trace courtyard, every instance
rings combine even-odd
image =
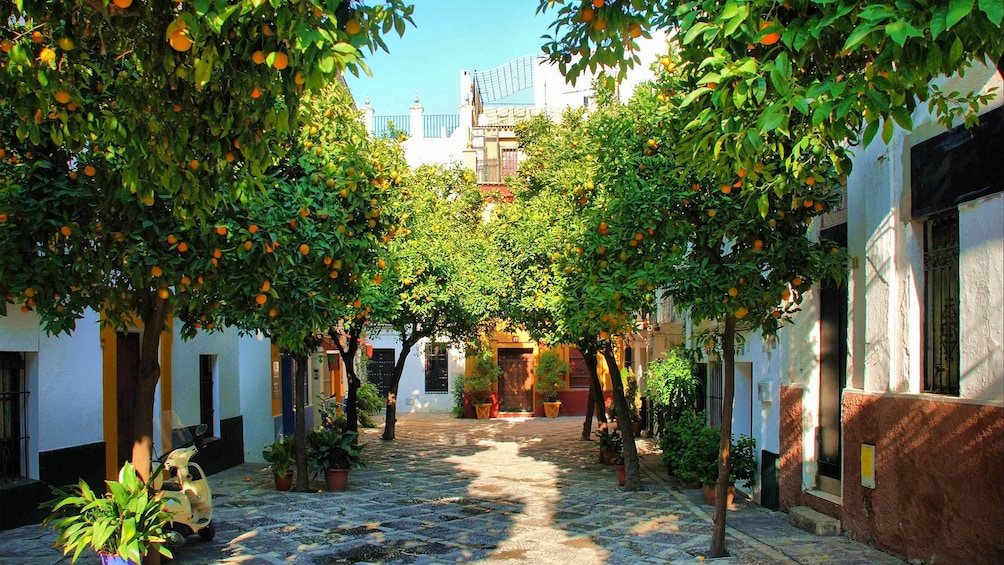
[[[211,476],[217,534],[209,543],[194,536],[175,552],[174,563],[330,564],[371,563],[573,563],[577,564],[692,563],[703,561],[710,539],[712,507],[702,503],[699,490],[681,490],[666,473],[652,439],[640,438],[643,490],[625,493],[617,484],[613,467],[597,463],[596,443],[580,441],[581,417],[476,420],[456,419],[444,414],[400,414],[395,442],[380,441],[380,428],[363,430],[366,467],[352,471],[347,492],[275,492],[270,471],[261,464],[246,463]],[[892,564],[903,562],[845,537],[820,537],[790,526],[788,516],[742,500],[729,508],[727,540],[730,556],[715,563],[783,563]],[[70,563],[52,545],[55,535],[32,525],[0,532],[0,554],[5,564]],[[97,556],[85,553],[77,563],[98,564]]]

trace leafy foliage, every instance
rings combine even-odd
[[[346,469],[359,468],[364,465],[361,458],[365,446],[358,444],[358,433],[338,426],[319,426],[312,429],[307,436],[310,458],[313,468],[314,477],[326,469]]]
[[[558,392],[566,386],[565,376],[569,370],[569,363],[554,351],[547,351],[538,356],[535,372],[535,389],[542,397],[542,402],[558,402]]]
[[[469,374],[464,379],[473,404],[480,404],[487,403],[492,389],[497,383],[502,374],[502,369],[495,361],[489,351],[485,351],[478,354],[474,364]]]
[[[56,545],[62,546],[64,555],[73,552],[71,561],[75,562],[85,549],[90,548],[96,552],[119,556],[137,564],[152,549],[169,558],[173,555],[164,545],[164,531],[172,516],[166,509],[166,499],[151,495],[148,487],[137,475],[131,463],[127,461],[120,472],[120,481],[106,480],[107,492],[102,496],[95,493],[85,481],[80,480],[78,485],[69,488],[50,487],[56,498],[41,506],[53,508],[51,514],[44,519],[42,527],[50,527],[57,532]]]
[[[294,462],[293,458],[294,446],[294,436],[289,435],[281,437],[269,445],[264,448],[262,454],[265,461],[269,463],[276,475],[284,477],[291,468]]]
[[[377,426],[372,417],[374,414],[378,414],[384,407],[384,398],[380,395],[379,390],[371,381],[364,380],[358,389],[356,401],[358,406],[359,424],[363,427],[372,428]]]
[[[675,348],[669,352],[669,356],[662,356],[650,362],[647,367],[648,375],[646,382],[646,397],[651,401],[654,411],[659,414],[660,422],[676,421],[686,413],[696,413],[698,404],[698,380],[690,355],[680,348]]]

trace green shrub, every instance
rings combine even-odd
[[[489,401],[491,393],[491,388],[502,374],[502,369],[498,365],[489,351],[486,351],[479,354],[470,374],[465,379],[472,404],[483,404]]]
[[[356,401],[359,418],[359,424],[366,428],[372,428],[376,426],[372,416],[381,412],[385,407],[386,400],[380,393],[376,385],[366,380],[363,380],[357,391],[357,396]]]
[[[565,388],[565,375],[569,370],[569,364],[553,351],[547,351],[539,356],[535,370],[536,381],[535,386],[537,392],[542,395],[543,402],[558,402],[558,392]]]
[[[454,376],[453,388],[451,392],[454,404],[451,412],[453,416],[458,418],[463,417],[464,411],[464,394],[466,385],[464,376],[461,373]]]
[[[691,357],[684,349],[676,348],[670,352],[669,357],[661,357],[649,363],[646,387],[646,397],[651,401],[654,411],[659,415],[658,420],[663,424],[680,419],[684,413],[693,413],[697,411],[699,398],[699,379],[695,372]]]

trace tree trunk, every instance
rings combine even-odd
[[[159,361],[161,337],[171,310],[170,302],[151,292],[148,294],[150,307],[144,314],[135,402],[135,410],[133,431],[119,429],[119,434],[132,434],[133,446],[131,455],[132,463],[138,475],[145,481],[149,480],[152,469],[153,443],[153,411],[161,369]],[[157,551],[153,551],[142,561],[148,565],[160,565],[160,555]]]
[[[348,387],[345,410],[346,414],[346,428],[351,431],[358,432],[358,419],[357,392],[360,384],[355,365],[355,359],[359,344],[359,340],[365,324],[365,320],[357,320],[351,325],[347,334],[340,333],[333,328],[328,332],[344,362]],[[342,336],[346,337],[346,343],[342,345]]]
[[[400,335],[402,348],[395,364],[392,385],[388,391],[386,401],[386,408],[385,427],[382,436],[382,440],[395,440],[396,424],[397,402],[399,385],[403,372],[407,357],[417,340],[414,336],[406,338]]]
[[[732,314],[725,317],[725,326],[722,340],[723,374],[724,385],[721,426],[719,468],[716,490],[716,500],[709,557],[713,558],[726,556],[725,537],[727,506],[727,491],[731,483],[730,478],[731,456],[730,452],[735,381],[735,372],[734,368],[736,319]]]
[[[305,412],[307,388],[306,378],[307,357],[304,353],[290,355],[295,364],[294,379],[294,399],[295,421],[294,439],[296,471],[296,483],[294,489],[300,492],[305,492],[309,490],[308,464],[306,438],[306,421]]]
[[[587,408],[582,428],[580,439],[582,441],[591,441],[591,431],[595,401],[595,392],[592,386],[590,386],[587,401]]]
[[[579,348],[582,354],[590,377],[590,392],[594,400],[592,408],[595,412],[598,430],[602,432],[608,430],[608,423],[606,417],[605,407],[602,389],[597,371],[598,365],[597,353],[589,348]],[[603,463],[602,447],[598,452],[598,462]]]
[[[623,447],[623,452],[626,475],[626,481],[624,487],[626,491],[636,491],[641,489],[639,460],[634,436],[630,427],[631,417],[624,391],[623,383],[620,377],[620,371],[611,345],[608,341],[603,350],[603,354],[611,376],[614,406],[619,420],[629,424],[628,428],[620,430]]]

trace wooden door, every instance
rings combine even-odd
[[[140,334],[135,333],[117,334],[116,345],[117,412],[118,440],[118,460],[119,468],[126,460],[131,460],[135,422],[135,413],[136,391],[139,375],[140,343]]]
[[[499,385],[499,407],[501,411],[512,412],[534,412],[533,398],[532,349],[513,349],[498,349],[498,362],[503,372]]]

